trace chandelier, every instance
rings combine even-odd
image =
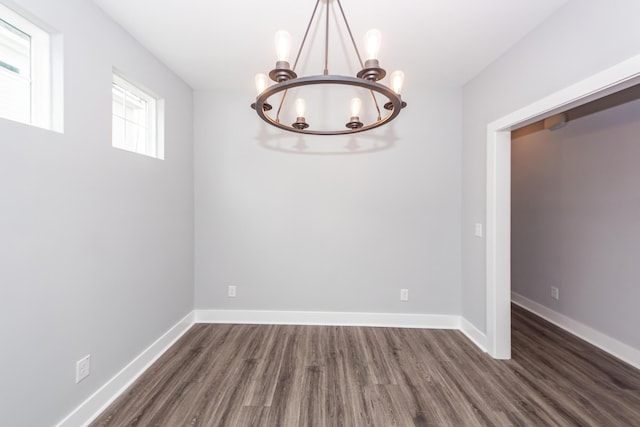
[[[257,94],[256,101],[251,106],[264,121],[278,128],[297,133],[316,135],[341,135],[370,130],[388,123],[397,117],[406,104],[401,97],[401,91],[404,80],[404,74],[401,70],[390,74],[390,87],[378,82],[386,76],[386,71],[380,67],[378,56],[382,34],[376,29],[369,30],[365,35],[366,56],[363,62],[341,4],[340,0],[324,0],[326,16],[324,36],[324,69],[321,75],[297,76],[296,70],[315,18],[321,0],[317,0],[292,67],[288,59],[291,52],[291,35],[282,29],[275,34],[275,42],[277,62],[275,68],[269,72],[269,76],[261,73],[255,76]],[[332,105],[324,107],[325,113],[345,110],[344,116],[348,121],[321,128],[314,128],[313,123],[306,118],[306,103],[303,97],[297,97],[293,103],[286,102],[288,93],[295,90],[299,94],[300,89],[319,85],[323,87],[336,86],[356,88],[364,96],[347,99],[344,105]],[[331,74],[328,70],[329,64],[329,29],[330,7],[333,2],[337,4],[356,55],[360,69],[355,77]],[[288,108],[295,107],[295,121],[291,124],[285,123],[283,108],[286,104]],[[363,107],[363,101],[368,104],[369,117],[361,119]],[[268,102],[280,94],[277,104]],[[276,83],[269,85],[269,78]]]

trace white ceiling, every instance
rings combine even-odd
[[[210,89],[222,87],[253,88],[253,75],[258,72],[267,72],[276,64],[273,49],[273,34],[280,29],[288,29],[294,41],[293,55],[298,48],[316,0],[231,0],[226,2],[214,0],[92,0],[162,61],[195,89]],[[568,0],[341,0],[342,4],[360,49],[365,32],[374,26],[382,31],[383,39],[380,55],[381,65],[389,72],[399,68],[406,72],[407,86],[454,87],[464,84],[542,22]],[[331,34],[330,71],[335,74],[352,75],[356,67],[343,59],[355,60],[351,50],[345,51],[347,33],[341,23]],[[323,24],[313,28],[313,50],[305,50],[312,59],[303,59],[298,69],[306,74],[321,74],[322,48],[324,37]]]

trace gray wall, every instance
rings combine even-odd
[[[59,421],[193,308],[192,90],[154,58],[88,1],[80,0],[22,0],[18,4],[64,34],[65,132],[60,134],[0,119],[0,388],[0,423],[9,426],[48,426]],[[152,159],[111,147],[111,75],[114,65],[166,99],[166,161]],[[75,362],[89,352],[92,356],[92,374],[80,384],[75,385]]]
[[[640,28],[637,24],[637,17],[640,13],[640,3],[636,0],[571,0],[561,9],[463,88],[463,138],[462,161],[463,178],[462,209],[462,314],[482,331],[486,330],[485,240],[473,237],[474,222],[484,222],[486,208],[485,197],[486,127],[488,123],[578,81],[640,53],[638,42],[640,38]]]
[[[395,122],[386,128],[350,138],[299,137],[294,134],[274,131],[260,121],[248,106],[254,96],[249,87],[247,92],[195,92],[196,309],[315,310],[319,311],[460,314],[460,160],[461,90],[434,92],[413,90],[409,106]],[[367,153],[346,154],[345,146],[384,149]],[[238,286],[238,298],[226,298],[226,285]],[[400,288],[410,288],[410,302],[399,302]],[[277,151],[306,143],[307,149],[293,153]]]
[[[193,307],[193,187],[196,195],[195,308],[215,308],[463,314],[482,331],[485,327],[484,240],[473,237],[473,223],[484,221],[485,124],[511,111],[638,53],[640,3],[635,0],[573,0],[463,89],[438,92],[412,89],[415,101],[390,128],[353,139],[334,139],[339,146],[374,148],[367,154],[293,154],[279,150],[304,143],[313,148],[318,139],[292,140],[290,135],[274,137],[247,106],[253,91],[196,93],[194,128],[191,90],[86,0],[20,0],[21,5],[64,34],[65,59],[65,134],[57,134],[0,119],[0,321],[1,363],[0,412],[6,425],[50,425],[61,419]],[[113,65],[166,98],[166,161],[155,160],[110,148],[110,84]],[[74,362],[87,353],[92,353],[92,376],[74,385]],[[238,285],[237,299],[224,297],[227,284]],[[410,302],[399,302],[399,288],[410,288]],[[192,149],[192,133],[195,128],[195,165]]]
[[[553,132],[541,131],[514,139],[512,146],[512,290],[524,296],[640,350],[640,338],[637,327],[640,321],[637,303],[640,299],[638,254],[640,250],[640,140],[640,100],[570,122],[566,127]],[[560,299],[556,301],[550,297],[550,286],[559,287]]]

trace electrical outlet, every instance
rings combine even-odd
[[[90,355],[86,355],[86,356],[76,362],[76,383],[78,383],[88,376],[90,373]]]
[[[228,296],[231,297],[236,297],[236,286],[232,285],[231,285],[229,286],[228,287]]]
[[[408,301],[409,297],[409,293],[408,289],[401,289],[400,292],[400,300],[403,301]]]
[[[556,300],[559,300],[559,290],[557,287],[553,287],[552,285],[551,290],[551,297]]]

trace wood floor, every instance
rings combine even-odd
[[[346,327],[239,325],[195,325],[133,385],[96,419],[92,426],[444,426],[640,426],[640,371],[616,359],[514,305],[513,310],[513,360],[497,362],[480,351],[458,331]]]

